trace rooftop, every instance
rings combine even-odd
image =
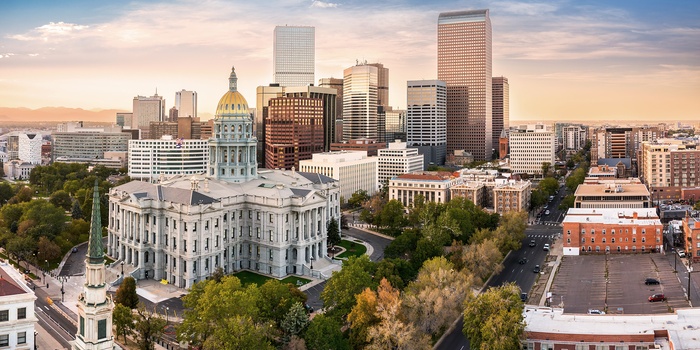
[[[657,225],[661,225],[661,223],[655,208],[635,208],[631,209],[617,208],[570,208],[567,213],[562,223],[592,223],[615,224]],[[636,214],[637,218],[633,218]]]
[[[392,179],[407,180],[413,180],[436,181],[444,181],[449,180],[456,177],[460,177],[458,173],[444,172],[435,171],[437,172],[417,172],[406,174],[402,174],[395,177]]]
[[[594,183],[587,179],[587,181],[577,187],[575,194],[576,197],[583,196],[613,196],[617,197],[622,196],[649,196],[650,193],[645,184],[639,183],[634,183],[618,181],[605,182],[603,181],[598,181]]]
[[[3,262],[0,266],[0,297],[5,296],[17,295],[21,294],[28,293],[25,289],[20,286],[15,278],[21,277],[18,272],[8,265]]]

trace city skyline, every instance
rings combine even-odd
[[[166,110],[175,104],[175,92],[184,89],[198,92],[199,115],[204,119],[212,118],[221,87],[220,76],[234,64],[243,82],[238,90],[252,102],[256,87],[272,82],[273,29],[278,25],[313,26],[316,30],[316,79],[338,77],[357,60],[382,63],[391,70],[389,105],[406,108],[406,80],[437,79],[437,21],[439,12],[489,8],[493,30],[493,75],[509,78],[511,120],[569,120],[585,118],[616,121],[700,120],[700,63],[696,61],[700,53],[700,2],[676,1],[671,6],[651,1],[628,1],[610,4],[604,1],[541,1],[537,2],[475,1],[466,5],[455,0],[426,4],[414,1],[368,2],[287,1],[261,5],[238,2],[208,1],[204,3],[189,1],[165,2],[151,1],[120,4],[104,1],[76,0],[60,4],[44,1],[30,3],[11,0],[0,5],[0,107],[57,107],[129,110],[133,96],[153,94],[156,88],[166,101]]]

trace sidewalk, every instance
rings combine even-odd
[[[546,305],[546,294],[550,289],[563,257],[563,245],[562,240],[558,234],[552,243],[549,254],[548,254],[542,267],[542,272],[530,291],[529,295],[528,304],[544,306]]]

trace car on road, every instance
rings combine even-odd
[[[535,247],[536,245],[536,241],[533,239],[532,238],[529,244],[529,247]]]
[[[605,315],[605,312],[597,309],[589,309],[587,313],[590,315]]]
[[[550,246],[549,244],[545,244],[543,247],[544,252],[545,251],[549,251],[550,250]]]
[[[554,196],[549,196],[549,199],[547,199],[551,202],[554,198]]]
[[[314,308],[311,306],[307,304],[304,304],[304,306],[308,313],[312,313],[314,312]]]
[[[526,302],[528,298],[528,293],[523,292],[522,291],[520,295],[521,301]]]
[[[533,267],[533,272],[536,273],[540,273],[540,265],[535,265],[534,269]]]
[[[526,264],[528,260],[527,259],[526,257],[523,257],[517,262],[522,265],[522,264]]]
[[[545,215],[549,215],[550,213],[549,209],[548,211],[547,209],[545,212]]]
[[[658,279],[654,278],[646,278],[645,281],[645,285],[656,285],[660,284],[660,281]]]
[[[683,258],[686,257],[686,254],[684,250],[678,250],[677,252],[679,256],[679,257]]]
[[[664,294],[660,293],[656,294],[654,294],[649,297],[648,300],[650,302],[665,301],[667,300]]]

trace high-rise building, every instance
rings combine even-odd
[[[174,106],[170,108],[168,115],[167,122],[174,122],[177,120],[178,116],[178,111],[177,107]],[[153,137],[152,134],[151,137]]]
[[[299,160],[312,159],[312,154],[323,152],[324,146],[323,102],[321,99],[301,97],[279,97],[270,100],[268,106],[268,116],[265,121],[266,136],[265,145],[265,167],[271,169],[299,169]]]
[[[315,80],[315,28],[307,26],[277,26],[274,30],[274,36],[273,45],[274,49],[273,56],[273,68],[274,72],[273,77],[274,82],[284,86],[305,86],[314,84]]]
[[[323,78],[319,80],[319,87],[332,88],[336,90],[336,120],[343,120],[343,79],[337,78]],[[342,139],[342,135],[341,138],[337,138],[332,142],[338,142]]]
[[[283,97],[284,91],[284,87],[274,83],[267,86],[258,86],[256,90],[256,107],[254,115],[254,121],[255,133],[257,140],[257,155],[256,155],[259,166],[264,166],[265,162],[265,137],[266,139],[264,122],[268,115],[268,104],[271,98]]]
[[[553,129],[551,125],[536,124],[532,125],[521,125],[511,128],[509,135],[509,143],[511,171],[516,174],[526,173],[529,174],[542,174],[543,163],[549,163],[551,169],[553,169],[555,162],[556,138]]]
[[[492,32],[488,9],[480,10],[448,12],[440,14],[438,20],[438,79],[444,81],[447,87],[447,152],[451,153],[455,150],[466,150],[472,154],[476,160],[489,160],[492,156]]]
[[[447,127],[446,120],[446,83],[439,80],[415,80],[407,82],[407,143],[409,147],[417,148],[419,152],[424,155],[424,164],[431,164],[441,165],[445,164],[446,154],[446,132]]]
[[[118,112],[120,113],[116,113],[116,124],[123,127],[127,129],[131,129],[133,124],[132,119],[133,121],[133,113],[124,113]]]
[[[128,147],[128,142],[132,137],[131,133],[123,132],[121,127],[117,126],[92,128],[86,128],[73,124],[74,125],[60,126],[58,128],[67,131],[53,132],[52,153],[53,161],[68,162],[89,162],[101,159],[109,158],[104,154],[115,152],[126,154]]]
[[[384,65],[380,63],[370,63],[366,65],[377,67],[377,106],[381,107],[385,110],[389,108],[389,69],[384,67]]]
[[[406,142],[397,141],[388,143],[388,148],[378,150],[378,181],[383,186],[388,186],[389,180],[396,176],[403,174],[422,171],[424,167],[423,160],[423,156],[419,154],[417,149],[413,148],[408,148]]]
[[[41,149],[43,141],[41,133],[20,133],[18,140],[18,156],[19,160],[33,164],[41,164]]]
[[[693,188],[700,187],[700,177],[696,175],[700,173],[700,152],[696,143],[683,140],[669,139],[658,139],[654,141],[644,141],[640,150],[639,173],[640,178],[649,188],[652,192],[655,200],[662,199],[676,199],[681,197],[681,188]]]
[[[378,126],[381,124],[378,119],[378,79],[379,71],[376,66],[364,64],[359,64],[344,70],[343,95],[343,140],[346,141],[353,139],[367,138],[374,139],[379,139]]]
[[[385,124],[383,129],[384,131],[383,143],[389,143],[398,140],[406,143],[406,110],[396,109],[390,107],[384,111],[384,118],[380,118],[380,120],[384,119]],[[382,133],[381,125],[379,132]]]
[[[588,129],[586,126],[578,124],[571,124],[562,128],[562,148],[566,154],[572,154],[577,152],[582,149],[585,145],[588,139],[587,134]]]
[[[509,122],[509,85],[508,78],[500,76],[502,77],[492,77],[492,144],[494,148],[498,145],[502,130],[508,130],[510,125]]]
[[[165,111],[165,100],[156,93],[155,95],[150,97],[142,96],[136,96],[133,100],[133,115],[132,128],[136,129],[140,129],[143,131],[147,131],[152,121],[157,122],[164,121]]]
[[[183,89],[183,90],[176,92],[175,102],[175,106],[178,112],[176,117],[190,117],[197,118],[197,91],[188,91]]]

